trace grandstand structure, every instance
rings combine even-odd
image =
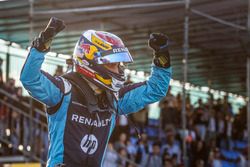
[[[53,42],[51,50],[52,58],[48,62],[53,63],[53,60],[58,59],[57,64],[63,64],[64,59],[70,57],[81,32],[87,29],[92,29],[109,31],[121,37],[129,49],[134,59],[134,63],[129,65],[129,69],[139,71],[144,71],[146,75],[150,72],[150,66],[152,59],[151,49],[148,49],[147,42],[148,37],[151,32],[162,32],[167,34],[170,39],[170,45],[171,61],[173,69],[173,79],[180,80],[183,85],[183,98],[186,94],[185,83],[190,83],[197,86],[206,86],[215,90],[221,90],[228,93],[233,93],[244,97],[248,106],[248,134],[250,134],[250,45],[250,0],[235,0],[231,1],[225,0],[218,1],[214,0],[136,0],[132,1],[118,0],[92,1],[70,0],[72,1],[64,0],[40,1],[32,0],[0,1],[0,39],[5,40],[0,45],[4,45],[7,51],[9,47],[15,47],[28,48],[31,41],[44,27],[51,16],[57,17],[65,21],[67,26],[65,30],[59,34]],[[16,55],[8,52],[1,55],[5,62],[3,71],[5,72],[5,79],[9,79],[13,65],[13,60]],[[183,117],[183,129],[186,129],[185,112],[185,100],[183,100],[182,119]],[[46,129],[46,126],[34,119],[30,123],[38,126],[39,128]],[[33,157],[31,153],[24,152],[25,155],[31,156],[31,158],[40,160],[40,157]],[[17,110],[27,118],[32,116],[25,112]],[[15,106],[8,104],[4,104],[16,110]],[[36,113],[43,115],[41,111],[36,111]],[[10,144],[10,140],[5,142]],[[7,95],[7,92],[1,92]],[[184,141],[184,150],[186,150]],[[29,108],[29,104],[25,104]]]

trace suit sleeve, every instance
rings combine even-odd
[[[138,111],[142,109],[147,105],[158,101],[165,97],[169,86],[169,84],[171,77],[172,71],[171,67],[169,68],[161,68],[154,65],[153,64],[151,72],[151,75],[148,81],[142,83],[138,83],[131,85],[125,87],[120,90],[120,98],[117,105],[118,105],[118,113],[121,114],[127,114],[132,113]]]
[[[44,62],[45,56],[46,53],[42,52],[40,52],[34,48],[31,48],[31,49],[25,63],[21,72],[20,79],[24,87],[29,93],[32,97],[40,101],[45,104],[49,107],[53,107],[54,106],[60,102],[63,96],[64,88],[64,84],[61,78],[59,77],[54,77],[47,73],[41,70],[42,63]]]

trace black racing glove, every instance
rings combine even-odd
[[[148,43],[149,47],[151,47],[154,51],[154,57],[153,61],[155,65],[159,67],[163,67],[165,68],[170,67],[170,57],[168,49],[168,37],[162,33],[153,33],[151,34],[150,35],[150,39],[149,37]]]
[[[32,43],[32,47],[33,47],[42,52],[48,52],[50,49],[51,44],[52,40],[56,35],[58,33],[64,29],[65,27],[65,25],[63,21],[57,18],[53,17],[52,17],[49,22],[46,28],[40,33],[39,37],[35,38],[35,39]]]

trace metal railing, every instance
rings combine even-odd
[[[14,97],[10,94],[4,90],[0,89],[0,97],[1,95],[0,104],[0,140],[2,144],[7,146],[7,148],[1,147],[1,149],[4,149],[4,155],[10,155],[20,154],[20,153],[26,157],[27,161],[37,161],[45,164],[48,145],[47,128],[46,123],[40,120],[46,120],[46,114],[42,111],[36,108],[34,108],[26,102],[20,101],[20,99]]]

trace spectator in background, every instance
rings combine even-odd
[[[220,152],[219,148],[216,148],[210,152],[209,157],[209,166],[214,167],[222,167],[221,158]]]
[[[206,122],[207,124],[206,118],[204,106],[200,98],[198,101],[198,106],[195,110],[194,113],[195,111],[194,119],[194,123],[197,129],[198,135],[202,140],[204,140],[206,135]]]
[[[3,61],[0,57],[0,89],[4,89],[4,85],[3,78],[2,65]],[[4,99],[4,96],[1,92],[0,95],[0,99]],[[1,103],[0,105],[0,110],[1,110]],[[0,115],[1,115],[1,111],[0,111]],[[0,130],[1,132],[1,128],[0,126]]]
[[[208,128],[208,140],[215,139],[216,137],[216,125],[215,110],[213,109],[211,109],[209,113]]]
[[[58,64],[54,75],[55,76],[60,76],[64,74],[63,70],[63,66],[59,65]]]
[[[174,165],[173,165],[171,156],[167,153],[165,153],[165,155],[164,153],[162,157],[163,159],[163,167],[174,167]]]
[[[23,96],[22,97],[23,90],[22,92],[22,87],[17,87],[16,90],[16,98],[20,100],[22,100]]]
[[[13,96],[16,100],[20,102],[24,102],[28,103],[29,101],[29,97],[27,97],[23,96],[23,91],[22,87],[16,87],[15,90],[15,94]],[[24,107],[22,103],[18,103],[16,106],[20,109],[24,111],[26,109],[28,109]]]
[[[247,110],[246,106],[242,108],[241,107],[239,113],[236,115],[235,116],[233,124],[233,129],[232,133],[234,141],[235,140],[246,140],[249,135],[250,134],[245,133],[247,129]]]
[[[238,163],[238,167],[247,167],[249,166],[249,162],[247,159],[247,155],[242,154],[238,155],[241,157],[239,157],[240,159]],[[247,166],[247,165],[248,165],[248,166]]]
[[[208,155],[206,145],[205,147],[205,142],[203,140],[199,139],[198,138],[196,142],[195,140],[192,144],[191,149],[191,159],[190,157],[191,162],[191,166],[201,166],[200,161],[202,160],[206,165]]]
[[[177,122],[177,124],[175,124],[176,128],[181,128],[181,123],[180,125],[181,120],[181,116],[182,106],[182,98],[180,93],[178,93],[176,97],[177,104],[176,111],[176,118],[175,118]]]
[[[222,101],[219,97],[216,101],[216,103],[214,107],[215,111],[218,112],[223,112],[223,108]]]
[[[117,129],[117,133],[119,134],[121,133],[125,133],[128,137],[129,133],[129,127],[128,120],[128,116],[123,115],[119,115],[118,118],[118,125],[116,129]]]
[[[120,156],[118,159],[118,167],[128,167],[129,164],[128,163],[126,160],[127,159],[129,159],[129,156],[127,152],[126,148],[120,147],[122,148],[119,148],[118,152]]]
[[[233,120],[231,114],[227,114],[225,117],[225,122],[224,137],[223,144],[226,145],[222,148],[228,148],[226,149],[232,150],[233,146],[232,139],[232,132]]]
[[[217,124],[216,122],[217,128],[217,147],[220,147],[224,138],[225,138],[225,120],[223,112],[217,112]]]
[[[6,119],[7,115],[6,114],[7,110],[6,112],[6,107],[2,105],[0,105],[0,137],[4,137],[5,133],[6,123],[7,122]]]
[[[146,154],[146,155],[141,164],[141,167],[162,167],[162,159],[160,154],[161,148],[161,143],[159,141],[155,141],[152,146],[152,153],[150,153]]]
[[[128,139],[127,144],[127,151],[130,156],[131,160],[135,161],[133,160],[135,160],[135,156],[137,151],[135,144],[131,143]]]
[[[135,160],[135,161],[137,164],[141,164],[146,155],[147,154],[149,153],[148,138],[146,133],[142,133],[141,135],[141,139],[138,142],[138,146],[136,155]]]
[[[194,109],[191,103],[190,94],[187,94],[186,103],[186,112],[187,122],[187,126],[191,127],[189,128],[193,127],[193,119],[194,111],[193,113]]]
[[[12,98],[8,98],[6,95],[3,99],[3,100],[12,105],[14,105],[16,106],[15,102],[16,103],[13,99],[14,98],[15,98],[16,97],[16,93],[15,80],[12,78],[10,78],[8,79],[6,84],[4,84],[4,88],[7,93],[11,96],[14,97]],[[5,120],[6,124],[9,124],[6,126],[10,127],[10,128],[13,133],[13,142],[17,143],[16,140],[16,138],[14,136],[16,131],[15,127],[14,129],[11,123],[15,121],[15,117],[12,116],[12,109],[11,109],[4,105],[6,117],[7,120]]]
[[[185,140],[187,144],[187,149],[190,150],[191,146],[194,140],[195,141],[196,141],[196,137],[197,138],[194,125],[190,124],[189,123],[187,130],[187,134]]]
[[[160,101],[159,106],[161,110],[161,123],[162,129],[164,129],[169,125],[176,125],[178,121],[177,118],[178,118],[176,110],[177,106],[177,101],[173,94],[171,94],[171,89],[170,86],[167,94],[165,98],[164,98]]]
[[[5,129],[7,120],[6,121],[7,116],[7,112],[6,108],[7,110],[6,106],[2,105],[1,104],[0,102],[0,137],[4,137],[5,133]],[[0,89],[4,89],[3,75],[2,66],[3,60],[4,59],[0,58]],[[7,99],[1,92],[0,94],[0,99],[3,100],[7,100]]]
[[[126,133],[121,133],[119,137],[119,139],[116,143],[115,141],[114,147],[116,151],[120,150],[120,148],[126,148],[127,144],[126,146],[127,138],[127,137]]]
[[[5,91],[7,92],[14,97],[15,97],[16,93],[15,80],[13,78],[9,78],[7,81],[7,82],[4,87]]]
[[[133,114],[132,115],[133,120],[136,124],[138,128],[142,131],[145,126],[146,126],[148,117],[148,113],[147,108],[143,108],[143,109],[138,112],[137,112]]]
[[[163,145],[162,150],[163,154],[167,154],[166,153],[172,157],[170,158],[176,157],[176,161],[178,165],[179,164],[181,163],[181,151],[180,147],[178,143],[175,139],[175,134],[173,130],[167,130],[166,133],[166,138],[167,140],[165,145]]]
[[[12,145],[12,149],[13,147],[12,152],[14,154],[16,154],[18,151],[15,149],[13,148],[18,148],[18,147],[20,143],[21,138],[20,119],[20,114],[18,112],[14,111],[13,111],[9,114],[11,114],[12,121],[10,122],[11,124],[10,129],[11,127],[10,132],[10,138]]]
[[[232,108],[231,104],[228,102],[228,95],[224,96],[223,102],[222,107],[223,105],[223,110],[226,115],[233,115]]]
[[[196,167],[204,167],[204,161],[200,159],[196,161],[195,166]]]
[[[110,142],[109,142],[106,153],[105,154],[103,166],[106,167],[117,167],[118,159],[119,158],[115,151],[112,143]]]
[[[178,93],[176,97],[177,105],[177,107],[176,107],[179,112],[182,110],[182,98],[180,93]]]

